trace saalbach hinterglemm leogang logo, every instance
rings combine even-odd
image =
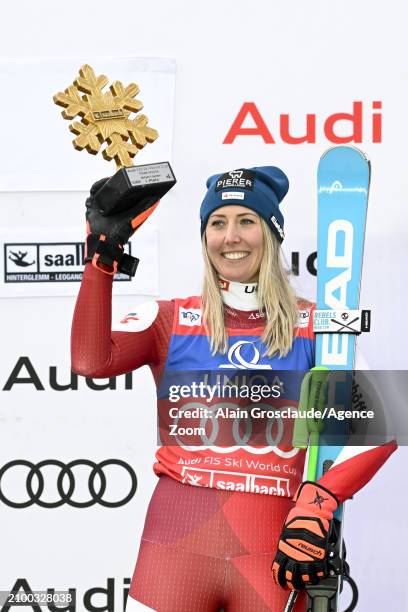
[[[37,243],[10,243],[4,244],[4,282],[9,283],[46,282],[62,282],[81,281],[83,269],[84,242],[69,242],[47,243]],[[128,275],[118,274],[115,280],[129,280]],[[126,245],[126,251],[130,254],[130,245]]]

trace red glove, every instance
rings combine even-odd
[[[322,578],[327,577],[328,573],[327,554],[329,532],[333,515],[339,504],[335,496],[327,489],[314,482],[304,482],[300,486],[294,498],[296,505],[288,514],[278,544],[278,550],[272,566],[272,571],[275,582],[283,587],[291,589],[302,589],[308,584],[315,584]]]

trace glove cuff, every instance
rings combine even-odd
[[[323,518],[331,519],[339,505],[339,501],[334,494],[324,487],[317,483],[309,481],[305,481],[300,486],[295,495],[294,500],[298,509],[300,507]]]
[[[88,234],[86,241],[86,248],[85,252],[84,263],[91,262],[93,266],[105,273],[112,276],[117,272],[123,273],[133,277],[135,275],[139,259],[129,255],[123,251],[123,246],[117,243],[109,241],[103,234]]]

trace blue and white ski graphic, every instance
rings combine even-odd
[[[317,240],[317,309],[347,310],[359,308],[359,300],[370,177],[370,163],[364,154],[356,148],[349,146],[337,146],[326,151],[321,158],[318,168],[318,217]],[[354,365],[356,338],[354,334],[333,334],[317,334],[316,343],[316,366],[325,366],[332,370],[352,370]],[[320,439],[316,480],[325,472],[325,461],[334,462],[344,446],[327,444],[324,436],[333,434],[330,427],[320,434]],[[340,425],[337,420],[334,425],[338,434]],[[344,436],[347,434],[345,425]]]
[[[318,167],[318,217],[317,240],[317,296],[316,305],[318,310],[358,310],[370,176],[370,163],[363,153],[356,148],[349,146],[337,146],[326,151],[321,158]],[[316,334],[316,351],[315,366],[324,366],[331,370],[352,371],[354,364],[356,338],[354,334],[342,333]],[[315,475],[312,467],[313,479],[318,480],[338,456],[347,440],[347,422],[333,421],[325,424],[325,430],[320,433],[317,454],[317,470]],[[284,612],[292,612],[298,593],[293,590],[288,599]],[[343,400],[351,387],[350,376],[346,374],[341,396]],[[304,444],[304,430],[302,425],[300,432],[300,447]],[[332,446],[333,434],[339,442],[339,446]],[[313,610],[314,602],[308,598],[308,609]],[[340,521],[343,515],[340,508],[335,515]],[[328,610],[321,601],[321,610]],[[314,460],[309,462],[309,467],[314,466]],[[333,602],[337,610],[337,599]]]

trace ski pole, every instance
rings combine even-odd
[[[320,434],[324,428],[324,421],[317,416],[322,414],[326,400],[327,390],[330,373],[327,367],[319,366],[312,369],[305,377],[302,383],[299,405],[300,419],[295,423],[293,444],[304,449],[309,442],[309,449],[307,473],[307,480],[316,481]],[[340,522],[336,517],[333,521],[328,544],[328,560],[330,571],[330,575],[315,585],[310,585],[306,587],[308,602],[307,612],[338,612],[338,601],[339,579],[344,579],[349,583],[352,590],[352,601],[345,612],[352,612],[355,608],[358,598],[358,590],[356,584],[349,575],[348,565],[345,560],[345,551],[341,552],[341,533]],[[292,612],[297,599],[298,591],[292,591],[288,599],[284,612]],[[334,461],[328,460],[324,462],[323,473],[329,470]],[[303,417],[301,410],[314,410],[313,416]]]
[[[320,432],[323,430],[324,424],[323,420],[310,417],[307,414],[315,413],[323,411],[325,395],[325,387],[329,371],[328,367],[322,366],[314,366],[304,377],[301,386],[298,411],[301,416],[295,420],[292,445],[296,448],[308,449],[308,457],[307,480],[314,481],[316,480]],[[292,612],[297,599],[298,591],[292,591],[289,596],[283,612]]]

